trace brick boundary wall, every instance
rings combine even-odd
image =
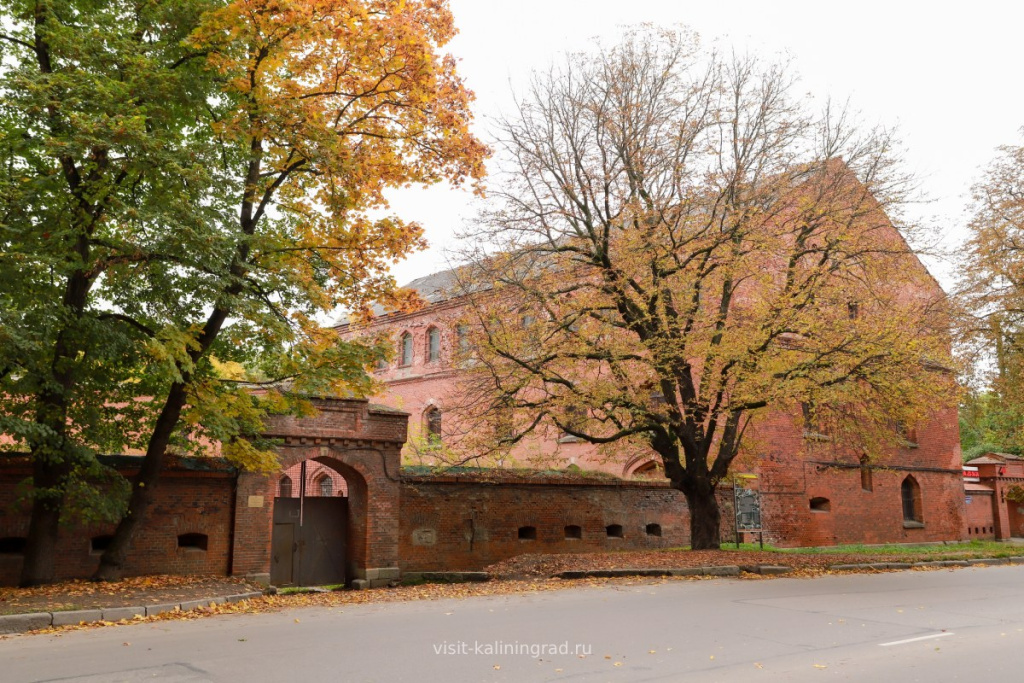
[[[689,543],[689,519],[684,497],[663,482],[507,477],[484,480],[460,476],[405,475],[401,484],[399,560],[402,571],[478,570],[492,563],[523,553],[563,553],[667,548]]]
[[[125,568],[128,576],[162,573],[208,575],[228,575],[230,566],[233,508],[235,496],[235,470],[220,459],[171,457],[146,523],[136,537]],[[61,522],[56,553],[56,574],[58,579],[90,577],[98,565],[100,551],[93,548],[95,540],[112,534],[116,525],[111,523],[74,524]],[[1,455],[0,460],[0,539],[23,539],[28,535],[29,507],[21,498],[31,474],[31,463],[26,455]],[[0,585],[16,585],[21,572],[22,554],[15,552],[0,552]],[[137,471],[139,458],[130,456],[105,456],[100,458],[125,476],[131,478]]]

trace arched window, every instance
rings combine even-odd
[[[333,481],[329,475],[322,475],[317,481],[317,483],[320,497],[329,497],[333,496]]]
[[[403,366],[408,366],[413,364],[413,338],[411,333],[405,332],[400,338],[400,364]]]
[[[658,461],[651,460],[639,466],[632,474],[632,477],[636,479],[654,479],[656,480],[664,478],[662,467]]]
[[[279,497],[284,498],[288,498],[292,497],[292,481],[290,477],[284,474],[279,481]]]
[[[433,443],[440,443],[441,439],[442,421],[442,412],[437,406],[433,406],[425,413],[425,421],[426,433],[429,441]]]
[[[904,523],[904,526],[918,526],[923,525],[923,509],[920,485],[913,476],[908,475],[903,481],[901,485],[901,493]]]
[[[427,332],[427,358],[428,362],[436,362],[440,360],[440,333],[439,329],[435,327],[430,327]]]
[[[860,466],[861,486],[863,491],[872,491],[873,489],[872,473],[867,454],[860,457]]]

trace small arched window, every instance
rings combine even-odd
[[[334,490],[333,481],[329,475],[322,475],[317,481],[317,483],[320,497],[332,497]]]
[[[436,362],[440,360],[440,333],[439,329],[435,327],[431,327],[427,333],[427,358],[428,362]]]
[[[425,426],[428,439],[433,443],[439,443],[441,440],[442,424],[442,412],[437,406],[433,406],[425,413]]]
[[[919,526],[923,525],[923,509],[920,485],[913,476],[909,475],[903,481],[901,485],[901,492],[904,526]]]
[[[293,486],[291,478],[287,475],[283,475],[279,481],[279,497],[284,498],[288,498],[292,497],[292,486]]]
[[[664,477],[661,465],[654,459],[643,464],[633,471],[632,477],[636,479],[660,479]]]
[[[408,366],[413,364],[413,338],[411,333],[406,332],[400,336],[400,364],[403,366]]]

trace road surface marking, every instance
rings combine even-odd
[[[943,632],[934,634],[922,636],[879,644],[879,645],[884,647],[889,646],[898,645],[920,641],[955,635],[950,632]]]

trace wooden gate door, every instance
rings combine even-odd
[[[300,503],[300,498],[275,498],[271,572],[271,582],[275,585],[313,585],[340,584],[345,582],[345,554],[348,501],[345,497],[309,497]]]

